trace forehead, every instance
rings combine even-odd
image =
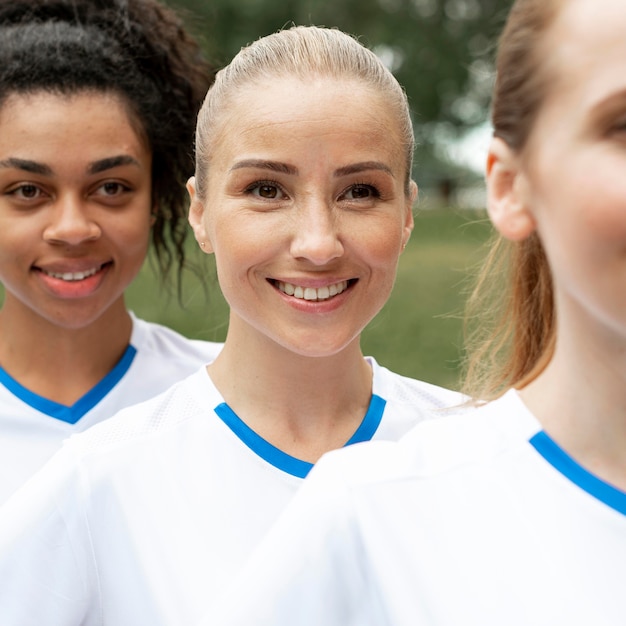
[[[624,69],[626,62],[626,0],[604,0],[600,3],[595,0],[565,0],[553,25],[546,37],[543,53],[550,72],[554,79],[551,83],[550,95],[577,92],[576,98],[582,97],[582,103],[589,103],[608,97],[612,91],[618,90],[626,87],[626,73]]]
[[[139,142],[147,143],[143,125],[139,122],[124,98],[112,92],[103,92],[87,90],[70,93],[58,93],[42,90],[31,92],[12,92],[0,102],[0,124],[11,124],[19,120],[35,132],[36,127],[46,125],[53,126],[55,119],[74,127],[96,132],[100,129],[104,135],[112,129],[123,129],[135,135]]]
[[[113,94],[85,92],[70,95],[45,92],[37,92],[30,94],[11,94],[0,106],[0,160],[10,158],[23,159],[46,164],[58,172],[76,167],[83,170],[86,163],[113,156],[128,155],[148,167],[151,161],[151,154],[148,144],[138,130],[122,99]]]
[[[213,146],[215,154],[228,145],[232,148],[249,143],[296,147],[301,140],[318,140],[330,143],[335,139],[356,149],[377,146],[382,151],[403,153],[399,123],[387,98],[383,94],[360,81],[342,78],[318,78],[308,81],[290,77],[267,79],[255,82],[237,90],[232,98],[227,111],[221,116],[216,129],[216,141]]]

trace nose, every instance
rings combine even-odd
[[[44,239],[49,243],[58,243],[76,245],[98,239],[101,234],[100,226],[93,220],[86,202],[72,194],[71,196],[59,197],[52,208],[50,220],[44,231]]]
[[[318,200],[301,204],[296,211],[296,221],[291,246],[291,254],[296,258],[305,259],[316,265],[324,265],[341,256],[344,250],[339,230],[338,217],[326,203]]]

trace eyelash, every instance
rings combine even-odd
[[[616,133],[623,133],[626,129],[626,120],[623,119],[618,122],[612,125],[611,129],[611,132]]]

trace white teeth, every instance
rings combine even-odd
[[[330,296],[330,291],[329,287],[322,287],[318,289],[317,290],[317,299],[328,299]]]
[[[95,274],[100,268],[94,268],[83,272],[70,272],[60,273],[44,271],[47,275],[55,278],[60,279],[67,281],[77,281],[82,280],[86,278]]]
[[[318,288],[304,287],[282,282],[277,283],[278,288],[286,294],[299,299],[304,299],[310,301],[325,300],[341,293],[347,289],[348,285],[348,280]]]

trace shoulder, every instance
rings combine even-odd
[[[210,394],[206,392],[208,377],[204,365],[194,373],[173,385],[161,393],[146,400],[122,409],[112,417],[78,434],[73,435],[66,443],[77,455],[81,456],[145,442],[160,436],[168,437],[170,433],[197,417],[206,413],[206,402],[211,402]],[[205,393],[205,404],[201,401]]]
[[[447,472],[468,465],[490,464],[491,460],[527,444],[530,437],[541,429],[540,424],[524,405],[515,390],[511,390],[503,396],[491,402],[474,407],[465,407],[458,412],[416,426],[401,441],[402,446],[409,450],[415,460],[415,471],[425,474]]]
[[[410,406],[429,411],[433,411],[436,415],[442,410],[457,409],[468,399],[464,395],[446,388],[415,379],[393,372],[377,363],[373,357],[365,357],[372,368],[373,374],[373,392],[387,401],[400,405]]]
[[[515,391],[510,391],[504,397],[477,408],[465,408],[456,413],[419,423],[397,442],[376,441],[351,446],[326,454],[311,472],[311,476],[320,476],[315,480],[324,480],[330,485],[339,478],[345,488],[376,484],[413,478],[420,479],[439,474],[454,472],[471,465],[478,466],[488,464],[522,445],[527,446],[529,439],[542,428],[522,403]]]
[[[133,329],[131,339],[131,343],[137,350],[139,354],[152,358],[167,359],[171,361],[193,362],[194,365],[206,364],[214,360],[223,347],[222,343],[190,339],[172,329],[156,323],[146,321],[133,316]]]

